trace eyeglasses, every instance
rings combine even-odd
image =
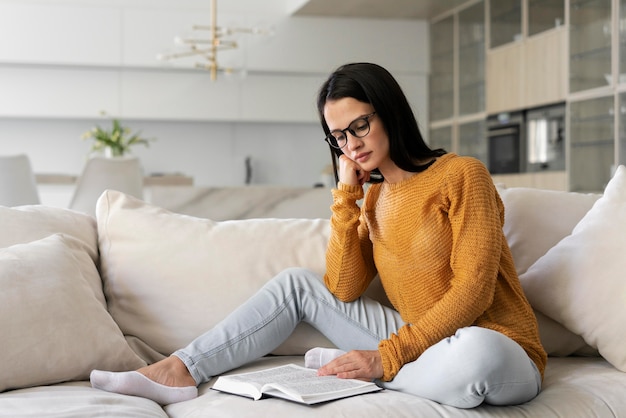
[[[333,130],[325,137],[325,141],[334,148],[339,149],[343,148],[348,143],[347,132],[348,132],[357,138],[362,138],[369,134],[370,130],[370,126],[369,119],[377,112],[373,112],[369,114],[358,118],[352,121],[347,128],[340,130]]]

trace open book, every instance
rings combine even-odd
[[[214,384],[213,389],[220,391],[248,397],[258,400],[265,396],[277,397],[309,405],[366,393],[381,390],[378,386],[371,382],[351,379],[341,379],[334,376],[317,376],[316,370],[290,364],[282,366],[251,372],[224,376],[220,376]]]

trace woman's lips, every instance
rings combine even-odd
[[[370,154],[370,152],[365,152],[367,153],[361,153],[356,155],[354,159],[354,161],[359,162],[361,162],[360,163],[365,161],[369,158]]]

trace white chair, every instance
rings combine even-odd
[[[34,204],[39,204],[40,200],[34,173],[28,156],[24,154],[18,154],[20,155],[0,156],[0,205],[5,206],[14,206]]]
[[[69,208],[95,216],[96,201],[104,191],[108,189],[115,190],[143,199],[143,175],[140,163],[137,157],[132,157],[107,158],[96,156],[88,159],[81,175],[78,180]]]

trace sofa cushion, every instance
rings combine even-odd
[[[156,403],[146,398],[122,395],[92,388],[88,381],[75,381],[46,386],[40,386],[11,391],[0,394],[0,418],[126,418],[169,418],[163,409]],[[207,413],[204,417],[210,417],[212,413]]]
[[[56,233],[61,233],[77,238],[85,244],[85,249],[96,264],[98,260],[98,247],[96,221],[92,216],[65,209],[38,205],[28,205],[30,206],[8,207],[0,206],[0,249],[16,244],[29,242],[41,239]]]
[[[601,194],[567,192],[521,187],[507,188],[498,185],[498,191],[505,207],[505,221],[503,229],[513,256],[518,274],[522,274],[535,262],[562,239],[570,234],[576,225],[599,198]]]
[[[570,234],[575,226],[599,198],[601,194],[567,192],[521,187],[508,188],[499,185],[498,190],[505,207],[505,221],[503,229],[513,256],[517,272],[521,275],[535,262],[562,239]],[[588,345],[582,338],[555,321],[535,310],[540,332],[541,340],[545,350],[551,356],[586,355],[598,355],[597,351]]]
[[[596,357],[600,356],[598,350],[588,345],[582,337],[572,332],[556,321],[536,310],[534,311],[537,320],[540,334],[540,339],[545,351],[552,357],[582,356],[589,357]]]
[[[602,358],[569,358],[548,358],[541,393],[532,401],[512,406],[498,406],[485,404],[469,409],[461,409],[439,404],[424,398],[391,390],[386,390],[308,407],[276,398],[269,398],[257,401],[212,390],[213,380],[199,386],[200,397],[189,401],[167,405],[163,408],[171,418],[208,417],[226,417],[249,418],[265,417],[330,418],[344,417],[375,418],[385,417],[400,418],[606,418],[626,417],[626,374],[617,370]],[[233,373],[247,372],[289,363],[303,364],[302,357],[267,357],[237,369]]]
[[[88,251],[82,242],[73,237],[56,234],[40,240],[0,249],[0,332],[2,344],[0,391],[8,389],[40,385],[71,380],[87,379],[91,370],[97,368],[108,370],[126,370],[140,367],[145,364],[128,346],[120,330],[106,310],[101,291],[97,295],[90,284],[99,274]]]
[[[626,167],[620,166],[608,184],[604,194],[576,226],[572,232],[532,265],[520,279],[531,304],[537,309],[577,334],[581,335],[589,345],[598,349],[601,355],[620,370],[626,371],[626,287],[624,250],[626,246]]]
[[[0,248],[8,247],[15,244],[26,243],[44,238],[53,234],[60,233],[76,238],[82,243],[84,249],[97,266],[99,262],[98,242],[96,222],[95,217],[65,209],[40,205],[28,205],[16,207],[6,207],[0,206]],[[87,277],[95,293],[101,302],[105,303],[100,277],[96,275]]]
[[[176,214],[115,191],[105,191],[96,205],[101,257],[101,272],[110,312],[124,333],[138,338],[165,356],[186,345],[218,322],[256,292],[263,284],[287,267],[305,267],[322,274],[325,269],[325,253],[329,231],[329,221],[321,219],[256,219],[216,222],[211,220]],[[329,344],[319,333],[298,333],[277,350],[282,354],[301,354],[312,346]]]

